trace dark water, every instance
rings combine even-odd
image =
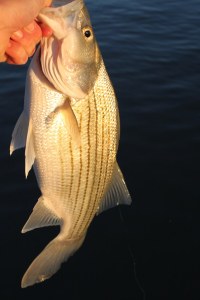
[[[24,290],[20,290],[20,280],[30,262],[57,233],[57,229],[49,228],[35,231],[22,235],[20,231],[40,194],[33,173],[25,182],[24,173],[24,157],[23,149],[10,158],[8,149],[12,130],[18,116],[22,109],[25,78],[27,66],[19,67],[0,64],[0,166],[1,201],[0,210],[0,230],[1,240],[0,247],[1,269],[0,299],[35,299],[41,297],[48,299],[63,297],[70,300],[87,299],[121,300],[132,299],[136,300],[145,299],[200,299],[200,240],[199,236],[200,224],[199,196],[200,110],[200,2],[193,0],[176,0],[172,1],[150,0],[108,0],[96,1],[88,0],[87,3],[104,59],[118,97],[121,116],[121,138],[118,159],[134,200],[132,206],[113,209],[104,213],[94,220],[90,228],[84,245],[62,268],[53,278],[42,284]]]

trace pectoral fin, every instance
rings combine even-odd
[[[131,203],[131,198],[125,182],[124,178],[120,169],[117,163],[116,161],[116,163],[113,172],[113,174],[111,182],[105,195],[97,211],[97,215],[104,211],[108,209],[116,206],[122,204],[126,205],[130,205]]]
[[[34,162],[35,158],[35,154],[34,145],[33,137],[32,122],[30,118],[29,122],[27,138],[26,142],[25,159],[25,173],[26,177],[27,177],[30,170]]]
[[[63,124],[65,127],[70,136],[77,146],[80,146],[80,133],[77,120],[72,108],[68,100],[66,100],[63,105],[62,105],[58,107],[47,117],[46,122],[47,126],[50,126],[53,122],[57,114],[60,114],[62,118]]]
[[[79,147],[80,143],[80,133],[77,120],[75,115],[72,109],[70,104],[69,103],[67,99],[64,104],[60,107],[60,111],[63,117],[63,121],[66,128],[69,132],[70,135],[75,142]]]

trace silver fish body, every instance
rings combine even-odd
[[[119,116],[116,97],[93,33],[88,13],[82,0],[76,0],[58,8],[46,8],[40,15],[41,19],[53,28],[57,27],[54,32],[54,36],[43,40],[41,47],[33,57],[27,76],[24,110],[21,115],[14,130],[10,149],[11,153],[15,150],[25,146],[26,166],[26,176],[33,165],[38,184],[41,191],[41,195],[22,231],[26,232],[33,229],[45,226],[60,225],[60,233],[54,240],[50,242],[29,267],[22,280],[22,288],[45,280],[53,275],[60,267],[61,263],[67,260],[83,243],[88,227],[95,215],[109,208],[119,204],[131,204],[131,199],[121,172],[117,164],[116,159],[119,137]],[[65,24],[65,30],[60,30],[60,24]],[[69,49],[69,43],[70,41],[73,49]]]

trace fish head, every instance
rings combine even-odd
[[[95,37],[88,12],[83,0],[76,0],[72,1],[69,1],[65,6],[44,8],[39,15],[39,19],[53,30],[53,35],[48,38],[43,38],[41,45],[41,64],[43,73],[55,88],[66,96],[78,99],[85,98],[91,91],[97,79],[101,61],[101,56]]]

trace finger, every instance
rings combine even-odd
[[[23,30],[25,33],[26,38],[30,40],[32,40],[36,43],[38,43],[40,40],[42,36],[42,34],[40,26],[39,26],[35,21],[31,23],[27,26],[23,28]]]
[[[0,63],[5,62],[7,59],[6,55],[1,55],[0,58]]]
[[[45,0],[44,6],[50,6],[52,2],[52,0]]]
[[[28,59],[28,55],[23,46],[19,43],[15,41],[11,40],[10,41],[8,48],[6,50],[6,54],[8,57],[7,61],[11,61],[15,64],[21,65],[26,63]]]
[[[42,32],[40,26],[34,21],[27,26],[22,29],[15,32],[13,34],[11,37],[11,39],[20,43],[24,46],[26,46],[28,42],[28,46],[29,44],[33,43],[35,44],[39,42],[42,36]]]
[[[29,57],[34,53],[35,48],[37,44],[40,40],[42,36],[42,32],[39,25],[38,24],[34,22],[34,24],[31,24],[23,29],[14,33],[11,38],[16,42],[20,44],[24,49]]]
[[[9,57],[8,57],[6,61],[6,63],[13,65],[15,64],[13,60]]]

